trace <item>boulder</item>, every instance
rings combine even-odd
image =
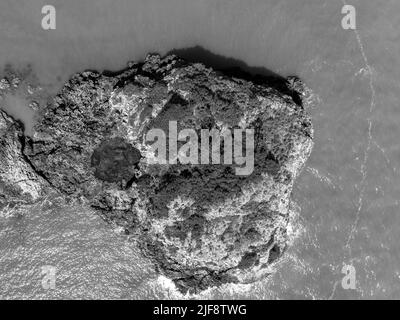
[[[114,74],[88,71],[74,75],[42,113],[32,137],[24,136],[3,152],[7,154],[17,153],[17,168],[33,169],[55,189],[69,196],[82,197],[108,221],[124,228],[126,233],[138,236],[142,251],[154,261],[161,273],[173,280],[182,292],[195,292],[226,283],[250,283],[270,274],[270,266],[280,259],[288,244],[287,229],[291,213],[289,209],[292,186],[312,149],[313,129],[305,107],[308,90],[300,80],[292,77],[279,84],[282,90],[273,85],[274,78],[256,82],[225,74],[198,63],[189,63],[173,55],[162,57],[152,53],[142,62],[129,64],[125,70]],[[194,130],[200,138],[202,128],[221,132],[252,129],[254,141],[251,152],[254,157],[254,166],[248,175],[237,175],[237,163],[184,163],[180,160],[158,164],[148,160],[153,156],[151,145],[147,138],[152,129],[159,129],[165,132],[169,143],[171,122],[176,122],[177,130]],[[27,189],[32,193],[36,190],[34,185]],[[221,147],[221,159],[227,151]]]

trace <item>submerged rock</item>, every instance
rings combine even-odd
[[[30,175],[34,171],[42,183],[19,187],[36,195],[42,184],[48,184],[66,195],[83,197],[109,221],[125,228],[126,232],[139,237],[143,252],[154,260],[160,271],[173,280],[180,290],[193,292],[226,283],[249,283],[270,273],[268,267],[283,254],[287,246],[287,228],[290,217],[290,196],[294,180],[311,152],[313,131],[310,120],[303,105],[307,90],[300,80],[290,77],[280,91],[270,80],[260,83],[224,75],[201,64],[191,64],[175,56],[148,55],[143,63],[131,63],[128,68],[118,74],[102,73],[89,71],[74,75],[42,113],[32,137],[22,136],[22,142],[2,135],[0,142],[15,141],[15,145],[7,147],[0,155],[0,162],[15,152],[15,166]],[[163,129],[169,144],[169,124],[176,121],[177,131],[193,129],[201,136],[200,129],[218,130],[254,129],[254,167],[250,175],[238,175],[236,163],[206,164],[176,163],[157,164],[148,161],[153,155],[146,135],[153,129]],[[2,169],[0,179],[9,179],[9,171]],[[226,151],[221,149],[221,159]]]

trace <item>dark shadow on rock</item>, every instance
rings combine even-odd
[[[240,60],[234,58],[216,54],[200,46],[195,46],[187,48],[175,49],[168,52],[167,55],[173,54],[184,59],[189,62],[194,63],[202,63],[207,66],[219,71],[228,76],[243,79],[258,84],[272,87],[280,92],[288,95],[292,97],[294,102],[299,105],[302,105],[301,99],[298,93],[288,88],[287,79],[263,67],[252,67]]]
[[[118,182],[122,180],[129,181],[134,178],[134,170],[135,166],[140,160],[141,155],[139,151],[123,139],[121,138],[112,138],[114,139],[103,141],[93,152],[91,159],[91,166],[96,168],[94,174],[98,179],[109,182]]]

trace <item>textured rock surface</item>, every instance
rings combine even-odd
[[[311,151],[312,145],[312,125],[302,105],[307,102],[307,90],[297,78],[290,78],[279,92],[267,83],[257,84],[242,79],[227,77],[200,64],[190,64],[174,56],[149,55],[143,63],[131,63],[127,69],[117,74],[100,73],[88,71],[74,76],[62,89],[52,103],[43,110],[33,137],[22,136],[22,141],[7,135],[18,135],[18,128],[3,135],[0,143],[15,143],[2,150],[1,162],[7,163],[6,158],[14,154],[18,168],[22,168],[24,177],[30,175],[32,167],[49,185],[67,195],[82,196],[109,221],[123,227],[127,233],[138,235],[144,253],[152,258],[163,273],[174,281],[183,292],[201,290],[227,282],[242,283],[252,282],[269,273],[268,267],[282,255],[287,245],[287,227],[290,216],[290,195],[293,183]],[[253,174],[247,176],[235,175],[234,165],[151,165],[147,163],[149,145],[144,138],[149,129],[158,128],[168,132],[168,121],[177,121],[179,130],[186,128],[200,129],[253,128],[255,132],[255,162]],[[40,185],[30,180],[29,188],[19,184],[21,190],[28,190],[32,196],[39,196]],[[1,171],[0,177],[7,176],[12,168]],[[13,126],[6,121],[0,118],[0,126]]]
[[[27,204],[33,203],[40,198],[43,194],[44,189],[48,186],[46,182],[30,164],[29,160],[23,153],[24,143],[23,126],[19,123],[0,110],[0,209],[6,205]]]

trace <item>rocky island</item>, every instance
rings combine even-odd
[[[172,280],[181,292],[195,292],[226,283],[251,283],[270,274],[270,266],[277,262],[287,248],[287,229],[291,214],[290,197],[293,183],[311,152],[313,141],[313,131],[311,121],[306,111],[310,92],[297,77],[289,77],[283,81],[271,78],[236,77],[198,63],[190,63],[174,55],[163,57],[150,53],[143,62],[129,63],[127,68],[117,73],[89,71],[76,74],[69,80],[52,100],[39,108],[33,134],[26,134],[23,123],[0,108],[0,206],[33,204],[51,189],[65,196],[80,199],[96,210],[106,220],[138,238],[143,254],[151,258],[160,272]],[[172,162],[150,162],[152,148],[147,138],[151,130],[156,129],[166,132],[167,144],[171,144],[168,127],[173,121],[179,131],[187,129],[199,134],[204,129],[222,132],[251,129],[253,133],[252,155],[254,163],[249,175],[238,175],[235,161],[220,163],[184,163],[179,157]],[[12,78],[1,79],[0,96],[6,95],[13,87]],[[224,160],[227,150],[221,146],[217,149]],[[246,143],[240,146],[244,154],[250,146]],[[177,141],[178,147],[184,145],[184,141]]]

